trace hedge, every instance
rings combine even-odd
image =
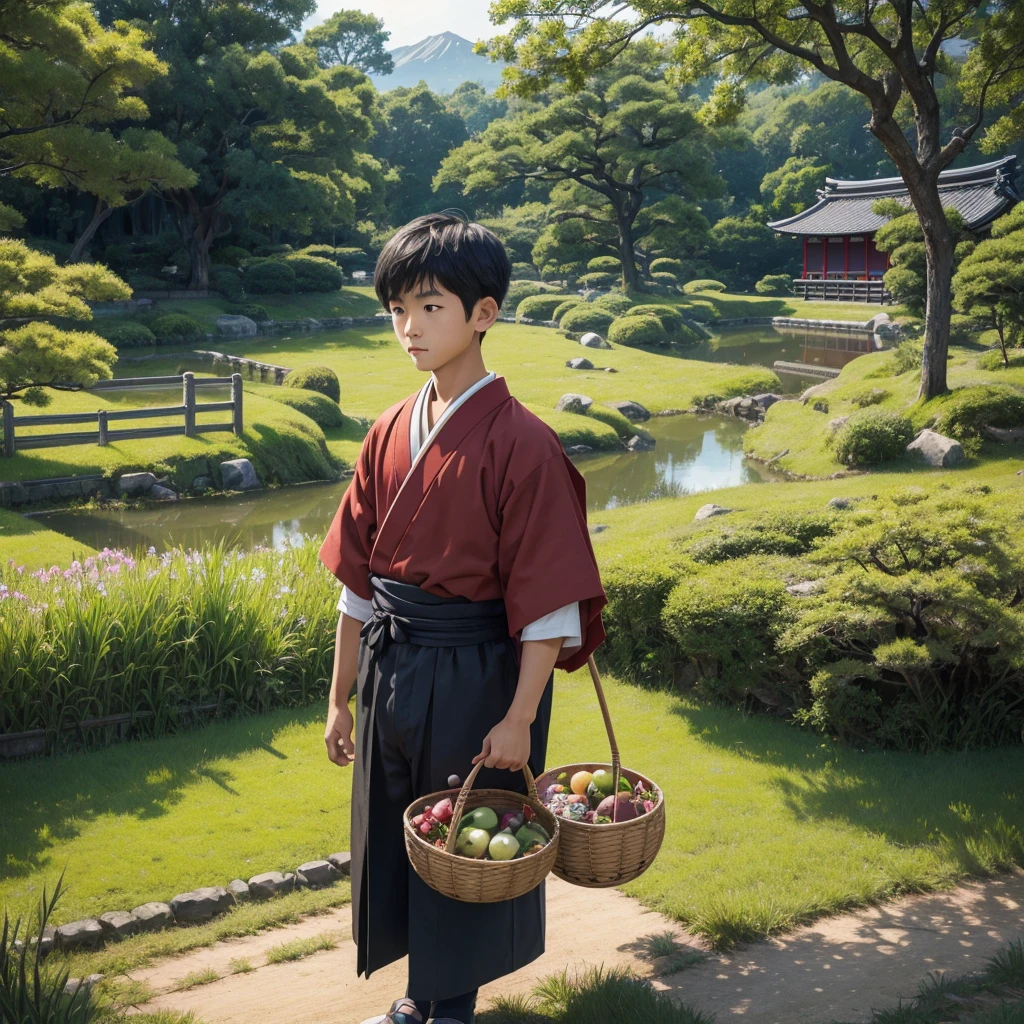
[[[553,294],[540,294],[525,297],[519,304],[516,310],[516,319],[518,320],[524,317],[532,319],[549,320],[554,319],[554,311],[566,301],[565,295]]]
[[[295,368],[285,375],[282,381],[283,386],[303,389],[317,392],[331,399],[336,403],[340,401],[340,381],[337,374],[331,367],[320,364],[310,363]]]
[[[608,329],[608,340],[613,343],[629,346],[662,344],[666,339],[666,331],[660,319],[653,314],[643,314],[639,315],[629,315],[616,318]]]
[[[180,314],[166,314],[153,320],[149,328],[155,337],[158,344],[168,344],[172,345],[185,344],[197,341],[205,337],[203,326],[196,320],[186,315]]]
[[[834,448],[837,460],[846,465],[857,467],[900,459],[905,455],[905,448],[914,439],[915,429],[909,417],[901,413],[886,411],[870,407],[864,411],[852,414],[847,422],[836,432],[827,437],[826,445]]]
[[[551,318],[560,322],[565,313],[570,309],[583,303],[585,301],[580,298],[571,298],[565,300],[556,307],[552,313]]]
[[[616,315],[621,315],[633,307],[635,301],[625,294],[615,292],[597,296],[593,301],[594,305],[611,311]]]
[[[576,333],[580,332],[585,333],[594,332],[603,336],[612,323],[614,316],[610,311],[601,308],[592,303],[584,303],[574,307],[564,314],[560,322],[560,327],[565,330]]]
[[[618,257],[607,255],[604,255],[592,258],[586,264],[587,271],[592,272],[610,272],[616,275],[621,274],[622,268],[622,262]]]
[[[686,282],[683,286],[683,290],[685,294],[691,294],[704,291],[723,292],[726,290],[726,286],[721,282],[713,279],[696,279]]]
[[[107,333],[106,338],[109,342],[119,349],[152,345],[156,344],[157,340],[153,332],[142,324],[129,321],[117,325]]]
[[[296,290],[296,274],[291,265],[282,261],[268,259],[248,264],[245,268],[245,285],[248,292],[255,294],[293,294]]]

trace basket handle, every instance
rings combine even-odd
[[[455,843],[466,800],[480,769],[485,764],[482,760],[475,764],[463,784],[458,796],[451,819],[444,849],[449,853],[454,852]],[[524,764],[522,770],[527,782],[527,796],[535,800],[539,799],[534,778],[527,764]]]
[[[608,708],[594,656],[590,654],[588,658],[588,664],[601,710],[610,745],[613,770],[613,795],[617,797],[619,787],[620,767],[620,757]],[[612,820],[615,824],[618,803],[617,798],[613,803],[613,811]]]

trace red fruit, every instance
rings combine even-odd
[[[422,814],[418,814],[411,819],[413,825],[418,827],[424,820],[424,815]]]
[[[450,798],[446,797],[436,803],[432,809],[433,816],[438,822],[447,823],[451,820],[453,813],[453,806]]]
[[[638,810],[631,798],[632,794],[623,791],[613,796],[605,797],[596,809],[597,815],[604,815],[612,819],[616,822],[631,820],[638,817]]]
[[[425,821],[419,825],[419,829],[421,833],[425,835],[429,833],[432,827],[430,823]]]
[[[523,807],[523,811],[524,817],[526,821],[532,821],[536,817],[536,813],[530,805],[524,803]]]

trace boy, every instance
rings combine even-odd
[[[353,938],[357,945],[357,973],[369,973],[408,954],[408,991],[385,1013],[362,1024],[472,1024],[478,986],[523,967],[544,952],[545,883],[515,899],[479,905],[449,898],[428,887],[411,868],[404,846],[402,812],[417,796],[447,788],[452,774],[464,780],[475,762],[484,761],[474,786],[526,791],[523,764],[536,776],[543,773],[555,666],[575,671],[605,638],[600,609],[607,603],[586,525],[584,480],[565,454],[556,433],[510,395],[504,379],[485,369],[480,346],[507,292],[511,267],[501,241],[489,230],[448,213],[417,217],[387,242],[375,266],[374,288],[414,366],[432,374],[419,391],[386,410],[369,429],[354,472],[318,556],[343,585],[325,740],[331,761],[353,766],[351,857]],[[348,702],[354,678],[357,684],[356,743]]]

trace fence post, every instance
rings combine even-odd
[[[15,451],[14,418],[14,406],[8,401],[3,399],[2,403],[3,421],[4,445],[3,456],[10,457],[14,455]]]
[[[103,409],[98,411],[98,444],[105,447],[108,443],[107,430],[107,410]]]
[[[233,424],[232,426],[233,432],[236,436],[241,436],[243,428],[242,403],[242,378],[240,373],[236,372],[231,375],[231,386],[233,409],[232,408]]]
[[[195,386],[194,373],[186,370],[183,375],[183,403],[185,407],[184,418],[185,436],[190,437],[196,436],[195,425]]]

